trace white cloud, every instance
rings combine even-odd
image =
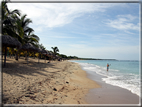
[[[58,38],[79,38],[77,37],[66,36],[54,35],[53,36],[49,36],[47,37]]]
[[[8,5],[9,9],[18,9],[22,11],[22,13],[24,13],[28,15],[28,17],[32,19],[35,26],[36,25],[41,25],[47,28],[59,27],[72,22],[75,18],[80,17],[82,15],[86,13],[91,13],[96,11],[103,12],[107,9],[105,8],[111,7],[118,4],[110,4],[112,3],[106,4],[100,3],[96,4],[92,3],[59,3],[19,3],[13,4],[15,3],[9,3]]]
[[[126,30],[125,32],[128,34],[134,35],[135,33],[130,32]]]
[[[140,29],[139,24],[140,23],[134,24],[134,20],[139,18],[135,17],[137,16],[133,16],[129,14],[130,15],[119,15],[118,14],[117,19],[113,20],[110,20],[110,18],[106,24],[111,27],[121,30],[139,30]]]

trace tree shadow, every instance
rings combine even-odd
[[[46,80],[51,80],[59,77],[60,75],[61,77],[61,73],[58,72],[60,72],[64,69],[63,68],[59,66],[55,66],[57,62],[45,63],[45,61],[43,60],[38,63],[38,59],[29,59],[28,64],[24,58],[19,59],[18,61],[8,58],[7,62],[6,67],[2,68],[2,72],[8,74],[8,76],[5,78],[8,79],[8,82],[12,80],[10,79],[13,79],[13,81],[9,83],[13,86],[8,86],[7,81],[4,82],[4,85],[7,87],[3,87],[3,102],[4,104],[10,101],[15,101],[10,99],[14,99],[19,97],[16,97],[20,95],[14,94],[15,91],[12,91],[12,95],[9,91],[9,89],[8,87],[14,88],[14,90],[19,90],[15,93],[26,93],[28,89],[29,86],[33,86],[42,82],[49,82]],[[13,77],[7,78],[9,75],[12,76]],[[34,76],[35,78],[31,77]],[[48,62],[47,60],[46,62]],[[5,80],[4,78],[3,80]]]
[[[38,62],[40,63],[30,60],[29,59],[28,64],[25,60],[17,61],[13,62],[15,63],[11,62],[13,63],[9,62],[13,60],[14,59],[8,59],[7,62],[6,67],[2,67],[2,72],[12,75],[21,76],[19,77],[26,78],[22,75],[29,75],[36,76],[36,74],[45,75],[43,76],[48,76],[48,74],[52,74],[57,72],[51,72],[44,69],[49,67],[51,68],[60,69],[60,68],[55,67],[55,65],[51,63]],[[44,73],[42,72],[46,72],[46,74]]]

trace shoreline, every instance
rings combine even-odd
[[[51,61],[49,64],[47,60],[45,64],[45,60],[40,60],[40,63],[38,63],[38,59],[35,59],[29,58],[29,63],[27,64],[24,58],[24,57],[20,58],[17,62],[14,58],[7,58],[7,64],[5,68],[2,68],[3,73],[2,71],[3,79],[2,77],[3,83],[3,91],[2,103],[5,104],[57,104],[88,104],[85,100],[85,96],[88,92],[91,89],[100,87],[95,81],[91,80],[87,77],[86,71],[82,70],[79,64],[73,63],[74,62],[64,61],[61,62],[57,61]]]
[[[100,79],[104,77],[100,75],[95,73],[91,74],[91,73],[86,71],[87,75],[88,78],[95,81],[100,85],[101,85],[101,88],[98,88],[89,90],[89,92],[86,96],[86,99],[84,100],[90,104],[101,104],[99,105],[104,104],[124,104],[128,105],[133,104],[138,105],[142,102],[140,102],[140,97],[137,95],[126,89],[120,87],[105,83],[105,82]]]

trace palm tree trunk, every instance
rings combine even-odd
[[[10,59],[11,57],[11,52],[9,55]]]
[[[16,56],[16,60],[18,60],[18,55],[19,49],[17,49]]]
[[[26,50],[25,60],[27,60],[27,52]]]
[[[7,48],[7,59],[9,56],[9,50]]]
[[[34,53],[34,60],[35,58],[35,51]]]
[[[3,51],[2,53],[2,66],[3,64]]]
[[[20,59],[20,53],[21,53],[20,51],[18,56],[19,56]]]
[[[29,52],[27,50],[27,65],[28,63],[28,58]]]
[[[46,62],[46,54],[45,56],[45,64]]]
[[[38,64],[39,62],[40,56],[40,52],[38,58]]]
[[[49,58],[49,64],[50,62],[50,56]]]
[[[20,55],[19,53],[19,57],[20,59]]]
[[[6,65],[6,59],[7,51],[7,47],[5,45],[5,51],[4,62],[4,68]]]
[[[13,59],[14,50],[12,47],[12,57]]]

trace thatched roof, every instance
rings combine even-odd
[[[21,49],[21,50],[30,51],[37,51],[37,50],[34,45],[31,44],[31,43],[27,43],[23,45]]]
[[[47,54],[47,51],[43,49],[42,49],[41,53],[43,54]]]
[[[12,47],[15,48],[15,47],[20,48],[21,47],[21,43],[16,39],[18,38],[14,38],[8,35],[2,35],[2,46]]]
[[[34,46],[33,45],[34,49],[33,51],[36,52],[40,52],[39,48],[38,48]]]
[[[39,54],[40,50],[40,49],[36,47],[35,48],[36,52],[38,52]]]
[[[55,56],[54,55],[53,53],[49,51],[49,55],[51,56]]]
[[[50,56],[54,55],[53,54],[53,53],[47,50],[42,50],[42,54],[46,54]]]
[[[58,55],[56,55],[56,58],[62,58]]]
[[[52,54],[47,50],[46,51],[48,55],[50,55]]]
[[[42,51],[42,49],[38,48],[37,48],[39,53],[43,52]]]

